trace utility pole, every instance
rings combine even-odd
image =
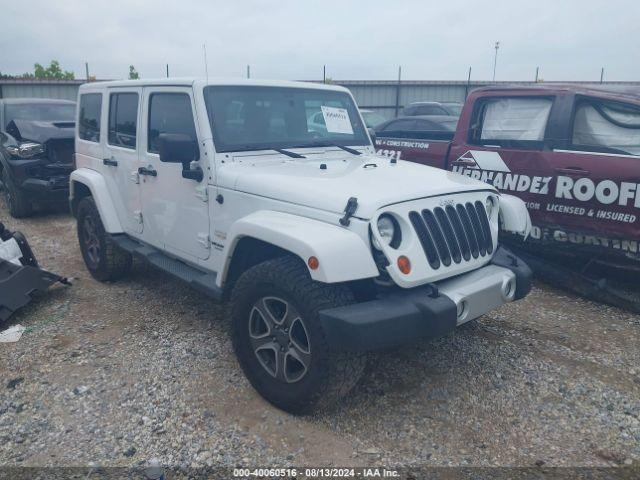
[[[251,78],[250,77],[250,65],[247,65],[246,76],[247,74],[247,79]]]
[[[88,83],[90,79],[89,72],[88,62],[85,62],[86,79]]]
[[[496,74],[497,61],[498,51],[500,46],[500,42],[496,40],[495,45],[495,52],[494,61],[493,78],[493,82],[495,82]]]
[[[323,65],[323,83],[327,84],[326,83],[326,65]]]
[[[399,111],[399,110],[401,82],[401,72],[402,74],[401,66],[399,66],[398,69],[398,78],[396,90],[395,116],[397,119]]]
[[[539,73],[539,67],[536,67],[535,79],[535,83],[538,83]]]
[[[604,67],[601,68],[600,82],[601,84],[603,83],[604,75]]]
[[[166,77],[169,78],[169,64],[166,64]]]

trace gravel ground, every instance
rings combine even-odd
[[[0,203],[0,218],[11,228],[25,232],[43,267],[76,279],[73,288],[56,287],[17,313],[3,328],[19,322],[29,328],[17,344],[0,344],[0,465],[107,465],[134,466],[156,457],[162,464],[180,466],[225,465],[306,465],[310,466],[387,464],[513,466],[588,466],[637,465],[640,459],[640,317],[538,284],[527,299],[504,307],[434,342],[373,356],[365,375],[349,397],[334,409],[312,417],[293,417],[270,406],[253,391],[236,364],[228,335],[229,322],[225,306],[217,305],[167,276],[139,264],[127,279],[114,284],[98,284],[85,270],[77,244],[74,221],[68,214],[52,213],[21,221],[12,220]]]

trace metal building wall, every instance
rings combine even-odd
[[[463,81],[402,81],[398,87],[398,81],[350,81],[346,80],[333,82],[350,89],[361,108],[374,110],[389,118],[393,118],[396,113],[396,103],[400,114],[403,107],[413,102],[419,101],[464,102],[467,92],[490,83],[477,81],[468,83]],[[60,81],[46,80],[20,79],[0,79],[0,98],[18,98],[22,97],[51,98],[75,100],[79,86],[85,81],[81,80]],[[631,86],[640,87],[640,82],[605,82],[601,84],[597,82],[545,82],[545,84],[562,83],[575,83],[594,86],[607,87]],[[532,82],[496,82],[497,85],[536,85]]]
[[[82,82],[47,82],[43,81],[37,82],[28,82],[0,80],[0,98],[46,98],[76,100],[79,86]]]
[[[449,82],[431,81],[403,81],[399,83],[395,81],[335,81],[334,83],[348,88],[354,96],[360,108],[374,110],[388,118],[396,117],[396,102],[399,115],[401,115],[403,107],[413,102],[422,101],[457,102],[464,102],[468,92],[483,86],[491,85],[491,82],[469,82],[453,81]],[[568,83],[604,87],[640,86],[640,82],[572,82],[547,82],[543,84]],[[496,85],[537,85],[533,82],[496,82]]]

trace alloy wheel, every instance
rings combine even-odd
[[[302,379],[309,370],[311,359],[311,349],[308,332],[303,320],[296,308],[284,299],[276,297],[261,297],[254,304],[250,312],[248,321],[249,337],[253,351],[260,364],[269,375],[286,383],[295,383]]]
[[[97,267],[100,259],[100,244],[95,223],[93,219],[89,216],[85,216],[83,223],[83,240],[87,256],[93,267]]]

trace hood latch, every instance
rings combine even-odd
[[[344,210],[344,217],[340,218],[339,223],[343,226],[348,226],[350,223],[350,219],[356,211],[358,207],[358,201],[356,197],[350,197],[348,200]]]

